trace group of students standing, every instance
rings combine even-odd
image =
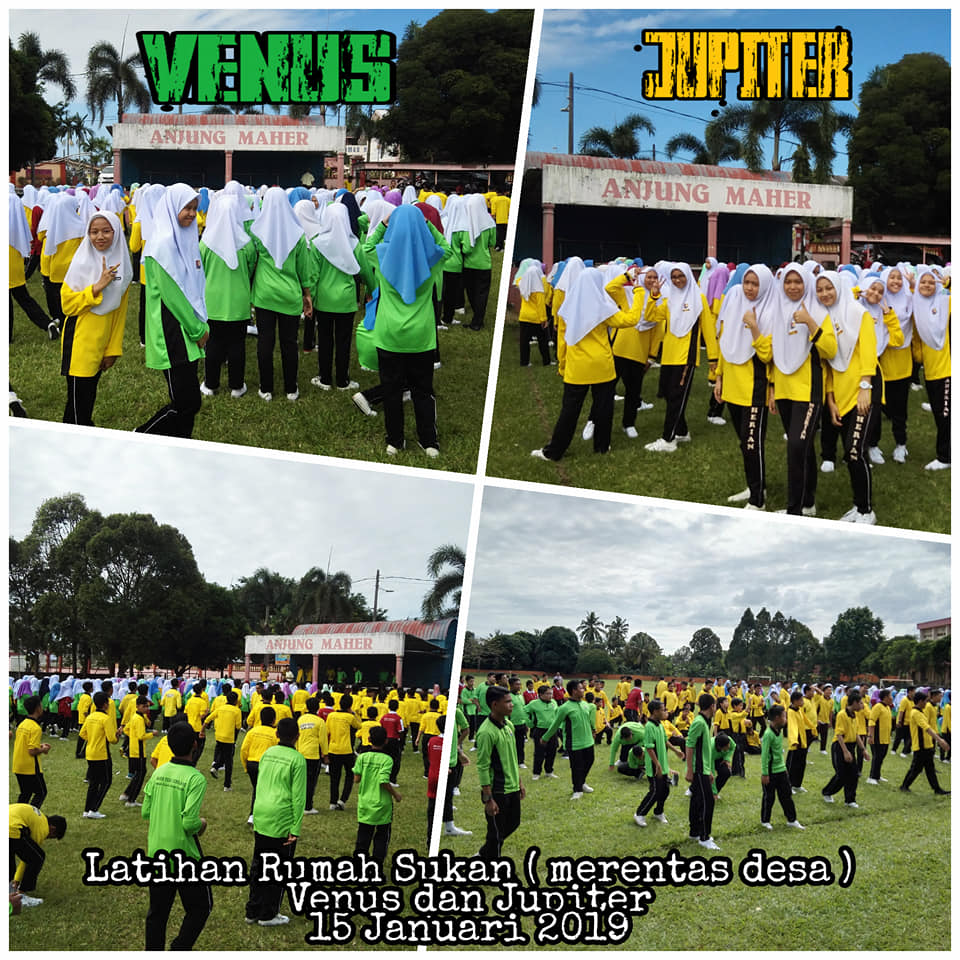
[[[833,470],[840,440],[850,477],[854,505],[840,519],[875,524],[870,465],[885,462],[880,448],[881,412],[890,419],[895,442],[893,461],[903,463],[907,456],[907,398],[920,366],[937,429],[936,455],[925,467],[937,471],[950,467],[950,270],[922,264],[873,265],[868,269],[846,265],[829,272],[814,261],[785,264],[775,272],[763,264],[741,264],[733,270],[709,257],[697,281],[689,264],[661,261],[650,267],[625,259],[596,267],[575,256],[556,264],[546,275],[539,261],[521,261],[515,279],[522,297],[519,319],[521,365],[529,365],[531,337],[536,338],[544,364],[550,364],[549,337],[555,337],[558,371],[564,382],[561,409],[551,440],[531,453],[538,459],[560,460],[570,445],[588,391],[593,401],[583,435],[599,454],[610,450],[616,384],[624,381],[622,425],[627,438],[637,439],[636,412],[647,407],[641,396],[645,372],[656,363],[666,408],[661,436],[644,446],[649,452],[670,453],[691,440],[685,410],[704,344],[713,390],[707,420],[722,425],[725,405],[738,438],[747,487],[727,499],[753,510],[766,509],[765,443],[769,414],[779,412],[787,442],[787,514],[816,515],[817,474],[815,438],[822,425],[823,472]]]
[[[465,293],[474,314],[470,329],[482,329],[491,282],[491,252],[498,246],[498,224],[487,207],[503,210],[497,194],[440,194],[414,190],[322,190],[263,186],[256,192],[232,180],[217,192],[180,183],[135,185],[127,199],[118,184],[107,190],[26,188],[22,199],[10,189],[11,339],[14,301],[61,343],[61,372],[66,379],[65,422],[91,426],[100,377],[121,355],[130,284],[138,277],[140,284],[140,337],[147,367],[163,374],[169,401],[135,430],[189,438],[204,396],[218,391],[224,363],[232,398],[245,395],[245,346],[251,315],[255,315],[260,399],[271,402],[275,393],[274,349],[279,340],[284,395],[297,401],[301,325],[304,352],[317,351],[318,371],[310,382],[322,391],[349,391],[361,412],[374,416],[373,404],[383,404],[388,455],[405,446],[403,400],[409,391],[420,445],[431,458],[439,454],[433,375],[440,365],[437,334],[463,312]],[[28,296],[24,266],[37,246],[50,317]],[[380,385],[361,392],[349,372],[354,337],[361,367],[380,372]],[[364,316],[355,330],[358,305]],[[198,363],[205,357],[202,380]]]

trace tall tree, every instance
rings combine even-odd
[[[715,122],[718,133],[740,137],[742,158],[751,171],[758,172],[764,169],[764,143],[767,138],[772,138],[770,169],[776,171],[781,170],[781,140],[788,133],[803,141],[804,126],[815,115],[813,102],[787,99],[774,100],[756,100],[749,105],[733,104],[724,108]]]
[[[608,129],[597,126],[589,128],[581,137],[579,144],[579,153],[591,156],[636,159],[640,152],[640,143],[637,136],[638,130],[653,136],[656,129],[649,119],[640,114],[629,114],[623,121]]]
[[[652,665],[655,658],[662,653],[660,646],[654,638],[648,634],[641,631],[631,636],[624,647],[623,654],[623,660],[626,667],[639,673],[649,675],[652,669]]]
[[[571,671],[575,666],[579,650],[579,643],[576,633],[568,628],[560,626],[550,626],[543,631],[542,640],[542,650],[538,664],[540,669],[546,671],[557,671],[564,673]]]
[[[609,673],[614,669],[613,660],[603,647],[591,646],[582,648],[576,661],[575,672],[584,674]]]
[[[872,614],[868,607],[850,608],[840,614],[824,640],[824,655],[828,669],[835,674],[855,675],[862,660],[883,642],[883,622]]]
[[[889,639],[884,645],[881,667],[884,674],[889,677],[898,678],[906,677],[913,666],[917,645],[917,637],[910,635],[901,635]]]
[[[38,35],[31,32],[24,32],[18,39],[16,51],[34,65],[36,78],[40,83],[52,82],[60,87],[67,101],[74,100],[78,92],[70,74],[69,59],[59,50],[43,50]]]
[[[58,128],[52,109],[45,101],[42,94],[44,84],[38,79],[39,65],[37,60],[15,48],[11,41],[9,48],[9,129],[16,131],[16,135],[9,137],[9,170],[15,170],[39,160],[53,158],[57,151]]]
[[[626,643],[629,625],[622,617],[616,616],[607,626],[605,648],[612,658],[616,658],[620,656]]]
[[[428,575],[434,579],[434,584],[425,596],[422,603],[422,614],[427,619],[439,619],[458,615],[461,597],[466,559],[464,549],[454,544],[445,544],[435,549],[428,559],[427,568]]]
[[[604,625],[597,614],[593,611],[590,611],[578,626],[577,631],[580,641],[583,646],[600,646],[604,638]]]
[[[943,57],[930,53],[908,54],[896,63],[874,69],[861,88],[858,113],[849,142],[849,184],[854,190],[854,221],[860,229],[875,232],[915,233],[950,236],[951,102],[951,66]]]
[[[854,127],[855,119],[853,115],[838,111],[832,101],[822,100],[813,102],[812,116],[800,126],[803,147],[808,150],[814,161],[811,173],[811,181],[815,183],[826,183],[830,182],[837,153],[836,143],[839,136],[849,137]],[[794,169],[794,180],[799,180]]]
[[[732,674],[746,676],[754,671],[754,665],[751,650],[751,640],[756,627],[756,623],[752,610],[748,607],[744,611],[738,624],[734,630],[731,642],[726,655],[727,670]]]
[[[140,53],[134,53],[124,59],[112,44],[104,41],[95,45],[88,54],[87,71],[87,102],[97,123],[103,124],[106,105],[113,100],[117,109],[117,122],[121,120],[122,112],[135,105],[140,113],[149,113],[152,105],[150,93],[136,69],[141,66]]]
[[[332,623],[349,622],[354,620],[354,608],[351,598],[352,581],[348,574],[342,571],[331,574],[314,566],[303,576],[294,591],[292,603],[293,619],[297,622],[288,624],[291,629],[298,624],[313,623]]]
[[[677,134],[668,141],[665,147],[666,156],[671,159],[681,151],[692,155],[689,161],[694,164],[719,165],[727,161],[740,160],[741,146],[738,139],[718,126],[716,120],[706,123],[703,141],[689,133]]]
[[[294,618],[292,613],[293,597],[296,582],[266,568],[259,568],[251,576],[242,578],[234,589],[241,610],[245,617],[250,631],[254,633],[273,635],[286,633],[289,621]]]
[[[712,629],[703,627],[694,632],[689,645],[691,653],[691,668],[698,674],[714,677],[723,674],[723,652],[720,639]]]

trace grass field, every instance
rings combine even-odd
[[[803,832],[787,828],[779,803],[773,811],[771,833],[759,827],[760,793],[759,755],[746,757],[746,779],[732,778],[723,788],[714,813],[713,834],[721,849],[710,856],[731,858],[733,881],[723,886],[658,887],[647,916],[634,918],[631,937],[619,947],[630,950],[839,950],[950,949],[950,798],[935,797],[922,775],[907,795],[897,791],[910,761],[888,755],[882,770],[890,782],[869,787],[860,777],[857,810],[845,807],[841,793],[831,806],[823,802],[819,792],[833,774],[830,759],[813,746],[803,782],[808,794],[794,796]],[[608,770],[609,746],[600,745],[588,780],[596,792],[572,801],[568,762],[557,757],[555,771],[560,779],[532,780],[533,744],[526,745],[527,769],[519,771],[526,791],[521,828],[506,841],[503,853],[519,865],[530,847],[538,845],[541,883],[550,857],[592,858],[663,857],[674,847],[685,859],[709,853],[688,838],[688,800],[685,796],[684,764],[671,752],[670,767],[680,773],[680,787],[672,789],[664,811],[670,823],[663,825],[648,815],[646,829],[631,820],[648,784]],[[844,844],[853,849],[857,869],[849,890],[838,886],[748,887],[736,876],[739,863],[755,848],[780,857],[824,857],[837,878],[842,870],[838,849]],[[486,832],[474,764],[465,767],[456,817],[457,826],[474,831],[472,837],[442,837],[440,847],[462,856],[475,855]],[[950,789],[950,765],[935,763],[942,787]],[[900,883],[902,877],[927,877],[921,883]],[[524,922],[524,931],[533,936],[533,919]]]
[[[638,439],[628,439],[621,430],[622,403],[615,404],[612,446],[609,454],[600,458],[579,435],[588,417],[589,397],[585,404],[575,437],[564,459],[556,463],[533,459],[529,452],[549,440],[560,409],[562,386],[556,366],[543,367],[534,346],[531,367],[519,367],[516,313],[508,311],[501,357],[487,468],[487,475],[727,506],[727,496],[746,488],[738,441],[732,427],[706,423],[709,396],[705,361],[696,372],[686,412],[692,441],[671,454],[647,452],[642,447],[662,434],[665,400],[657,398],[659,371],[651,368],[644,381],[643,398],[655,408],[637,414]],[[935,427],[932,415],[920,409],[926,392],[909,392],[908,459],[902,466],[891,461],[893,442],[889,421],[884,421],[880,446],[888,461],[872,470],[874,507],[879,524],[910,529],[950,533],[950,471],[930,472],[922,467],[935,456]],[[771,417],[766,440],[768,511],[786,507],[786,450],[779,417]],[[847,467],[840,461],[834,474],[820,474],[817,492],[818,516],[837,519],[853,505]]]
[[[247,337],[246,362],[247,395],[237,400],[230,396],[224,368],[218,395],[205,399],[195,425],[194,438],[249,446],[471,473],[476,469],[493,334],[502,252],[493,252],[493,278],[483,331],[472,331],[459,324],[439,333],[442,367],[434,375],[441,457],[431,461],[417,445],[412,408],[406,404],[406,449],[393,458],[386,455],[382,409],[376,418],[362,416],[351,402],[351,392],[322,391],[309,382],[317,373],[317,355],[300,353],[299,400],[292,404],[280,393],[268,404],[257,396],[258,382],[255,337]],[[139,346],[137,313],[142,287],[135,283],[130,289],[123,358],[101,378],[93,421],[99,426],[131,431],[167,401],[166,387],[160,372],[144,368],[144,350]],[[10,345],[10,381],[32,418],[61,421],[65,401],[65,382],[59,373],[59,346],[31,323],[16,306],[14,342]],[[350,373],[363,390],[379,383],[377,374],[360,370],[353,344]],[[46,308],[38,272],[27,283],[31,296]],[[283,388],[278,346],[274,358],[276,388]],[[460,319],[471,322],[470,307]]]
[[[83,848],[100,847],[108,858],[131,855],[137,848],[146,849],[147,826],[138,809],[128,809],[117,799],[126,784],[127,763],[113,746],[114,781],[101,808],[106,820],[83,820],[86,763],[74,759],[76,733],[66,743],[45,734],[53,749],[42,762],[49,793],[43,804],[43,813],[65,815],[68,825],[64,840],[45,842],[46,859],[35,894],[45,901],[11,919],[9,949],[34,951],[89,950],[98,945],[123,944],[125,949],[141,950],[148,899],[146,888],[136,886],[98,887],[82,885]],[[195,947],[204,950],[302,950],[314,924],[306,918],[293,916],[287,926],[263,928],[243,922],[248,888],[220,886],[213,889],[214,909]],[[232,793],[223,792],[223,779],[213,780],[208,774],[213,749],[211,740],[196,767],[207,774],[208,787],[201,812],[209,824],[201,840],[206,857],[242,857],[249,864],[253,849],[253,828],[247,825],[251,787],[240,760],[237,746]],[[329,811],[329,778],[321,773],[314,798],[319,814],[305,817],[296,853],[301,857],[351,857],[356,839],[356,789],[342,812]],[[427,799],[421,757],[412,753],[408,742],[399,779],[402,802],[395,804],[390,853],[409,848],[427,855]],[[179,901],[175,902],[167,932],[168,943],[175,936],[183,915]],[[15,777],[9,774],[10,803],[17,801],[18,789]],[[371,949],[360,938],[340,949]],[[282,912],[289,914],[289,902],[284,898]]]

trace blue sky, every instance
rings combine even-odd
[[[711,29],[734,30],[781,29],[832,29],[839,25],[851,31],[853,42],[854,103],[837,103],[841,111],[853,113],[860,86],[875,66],[896,62],[906,53],[931,52],[950,58],[950,16],[948,10],[797,10],[793,11],[751,10],[564,10],[545,11],[537,72],[544,85],[539,106],[531,111],[529,150],[567,152],[568,116],[560,110],[566,105],[568,74],[573,71],[575,86],[592,87],[607,93],[574,89],[574,150],[585,130],[593,126],[611,127],[635,111],[648,117],[657,129],[653,138],[641,133],[642,150],[656,143],[657,159],[666,159],[663,150],[668,140],[677,133],[690,132],[700,137],[717,104],[705,101],[642,101],[641,73],[657,68],[658,48],[654,46],[634,52],[644,29]],[[728,103],[736,102],[734,74],[728,74]],[[838,156],[834,173],[846,174],[846,154]]]

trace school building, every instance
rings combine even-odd
[[[343,185],[346,149],[346,128],[324,125],[320,116],[299,119],[271,115],[126,114],[110,128],[114,153],[113,178],[115,183],[151,182],[170,183],[181,181],[196,186],[220,187],[231,179],[257,187],[262,184],[297,185],[305,173],[312,174],[318,185]]]
[[[800,254],[803,231],[798,218],[815,217],[835,220],[839,227],[839,262],[849,262],[852,234],[853,190],[836,176],[830,184],[795,184],[787,171],[754,173],[741,168],[527,152],[514,258],[535,257],[549,265],[574,254],[603,263],[622,255],[652,263],[661,259],[698,263],[711,255],[722,261],[778,264]]]
[[[411,620],[347,623],[305,624],[296,626],[290,635],[245,636],[244,679],[250,681],[253,655],[262,660],[272,659],[279,668],[287,663],[295,675],[300,668],[322,682],[328,667],[344,668],[352,682],[355,668],[360,670],[366,683],[374,683],[395,676],[397,685],[427,687],[437,683],[444,688],[449,687],[453,653],[458,621],[456,617],[434,621]]]

